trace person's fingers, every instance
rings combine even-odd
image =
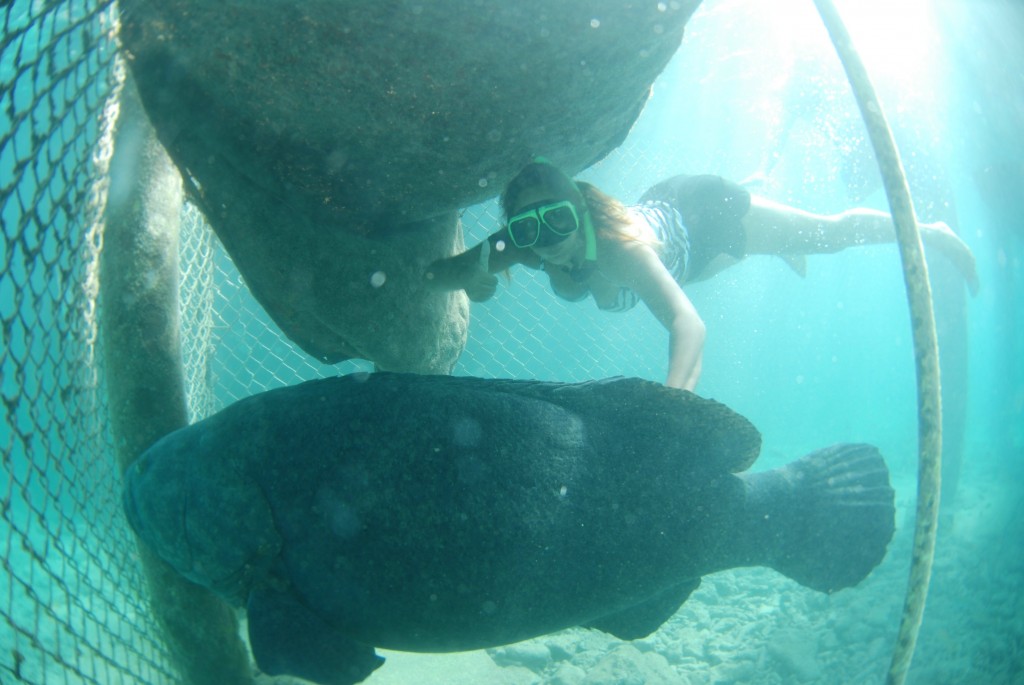
[[[489,261],[491,249],[490,241],[486,239],[481,244],[481,250],[479,260],[479,265],[482,270],[489,273]]]
[[[497,287],[497,278],[491,274],[486,272],[482,272],[466,289],[467,294],[473,302],[481,302],[491,298],[495,294]]]

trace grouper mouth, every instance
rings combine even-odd
[[[244,473],[212,460],[197,465],[189,460],[189,454],[195,448],[196,436],[191,428],[184,428],[163,438],[142,454],[126,472],[122,500],[128,524],[147,546],[185,578],[219,593],[234,604],[243,605],[253,586],[277,586],[271,568],[283,545],[266,496],[258,484]]]
[[[261,536],[261,542],[253,546],[237,544],[220,548],[222,563],[209,567],[201,560],[211,557],[210,551],[202,551],[202,546],[210,544],[206,506],[194,506],[195,494],[186,499],[183,509],[183,527],[186,543],[191,559],[188,569],[178,569],[187,578],[208,587],[223,596],[236,606],[244,606],[253,588],[282,590],[290,584],[272,572],[273,563],[279,556],[283,544],[275,524],[263,529],[268,534]],[[259,518],[258,510],[271,511],[265,496],[258,500],[259,505],[250,507],[250,517]],[[235,570],[226,570],[233,563]]]

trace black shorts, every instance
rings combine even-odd
[[[690,253],[687,271],[690,279],[698,277],[711,261],[722,253],[741,260],[746,254],[746,234],[741,220],[748,212],[750,205],[750,193],[736,183],[715,175],[679,175],[658,183],[644,193],[639,202],[664,201],[679,211],[688,233],[690,245]]]

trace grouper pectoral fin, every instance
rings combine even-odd
[[[247,610],[250,645],[258,667],[267,675],[292,675],[324,685],[352,685],[365,679],[385,661],[370,646],[356,642],[327,623],[290,593],[258,589],[250,594]]]
[[[676,613],[680,607],[700,584],[700,578],[696,578],[672,587],[641,603],[622,611],[607,615],[589,623],[585,627],[599,629],[623,640],[632,640],[639,639],[651,634]]]

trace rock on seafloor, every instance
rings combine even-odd
[[[699,0],[624,5],[618,0],[546,3],[449,0],[445,2],[349,1],[223,3],[209,0],[126,0],[120,3],[124,52],[149,116],[190,191],[260,303],[288,337],[313,356],[329,364],[349,358],[369,359],[384,369],[423,372],[449,372],[465,343],[469,312],[465,295],[432,292],[422,287],[426,265],[463,248],[457,210],[494,196],[524,163],[542,154],[573,174],[602,158],[623,140],[645,104],[650,87],[680,43],[685,24]]]

